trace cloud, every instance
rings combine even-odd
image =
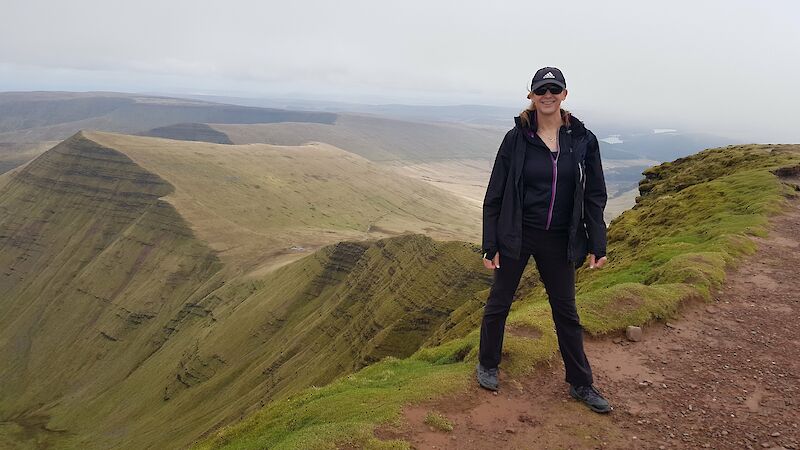
[[[0,24],[0,88],[33,89],[97,85],[112,90],[186,91],[190,90],[242,95],[312,95],[322,99],[383,99],[396,102],[482,103],[516,105],[524,103],[525,88],[533,71],[550,64],[563,68],[570,88],[570,107],[605,111],[612,115],[649,117],[664,127],[691,127],[766,137],[779,134],[782,139],[800,141],[800,132],[775,126],[774,114],[790,115],[800,96],[794,84],[800,58],[790,58],[800,46],[800,33],[794,23],[800,7],[793,1],[772,1],[768,7],[741,0],[693,2],[682,0],[661,3],[626,1],[599,2],[577,1],[546,6],[528,1],[409,1],[398,3],[355,1],[260,2],[239,0],[227,2],[174,0],[170,2],[77,0],[70,2],[31,0],[5,5]]]

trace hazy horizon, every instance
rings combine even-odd
[[[476,104],[517,108],[526,105],[525,93],[533,71],[548,64],[563,69],[570,91],[565,107],[614,120],[652,123],[654,127],[683,129],[764,142],[800,142],[800,129],[781,117],[792,117],[792,107],[800,102],[800,90],[794,85],[800,58],[792,57],[800,46],[800,33],[794,23],[800,9],[796,3],[782,0],[759,5],[744,1],[669,2],[658,5],[631,1],[577,2],[542,9],[542,15],[528,2],[502,2],[498,4],[411,1],[399,6],[350,1],[333,4],[320,1],[286,4],[239,1],[225,3],[175,1],[165,4],[148,0],[134,4],[111,4],[97,0],[81,0],[67,4],[38,0],[6,5],[0,23],[0,91],[45,90],[143,92],[183,95],[210,95],[254,98],[277,97],[373,104],[449,105]]]

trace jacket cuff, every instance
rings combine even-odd
[[[493,259],[497,252],[497,250],[495,249],[483,249],[483,255],[484,259],[491,260]]]

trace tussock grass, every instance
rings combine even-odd
[[[440,413],[436,411],[431,411],[426,414],[426,416],[423,422],[437,429],[442,431],[449,432],[453,431],[453,426],[451,422],[445,416]]]
[[[411,358],[402,360],[388,357],[382,361],[367,367],[355,374],[341,378],[323,388],[311,388],[286,400],[273,402],[243,422],[221,430],[210,440],[196,447],[200,449],[222,448],[235,449],[268,448],[273,449],[334,449],[336,442],[376,447],[377,442],[373,442],[372,431],[376,423],[387,422],[396,418],[396,412],[403,403],[424,400],[434,395],[453,392],[464,386],[466,381],[460,365],[438,365]]]
[[[609,231],[609,263],[602,271],[583,268],[578,271],[577,302],[584,327],[590,334],[599,335],[674,316],[682,303],[690,299],[709,299],[725,280],[725,271],[756,249],[747,236],[765,236],[768,217],[781,211],[787,195],[797,195],[770,172],[777,168],[800,163],[800,146],[776,146],[755,145],[706,150],[696,155],[647,169],[636,206],[612,222]],[[244,422],[222,430],[199,448],[245,448],[242,443],[265,439],[279,448],[290,445],[306,448],[334,448],[337,441],[368,447],[378,445],[369,429],[381,423],[398,420],[401,404],[459,389],[471,382],[477,353],[478,329],[471,332],[431,348],[425,348],[402,360],[386,360],[316,391],[307,391],[283,403],[272,404]],[[506,326],[536,331],[529,336],[510,334],[506,336],[502,369],[515,376],[528,372],[536,363],[551,358],[558,348],[545,294],[541,289],[533,289],[514,304]],[[314,394],[325,398],[314,404],[320,409],[302,409],[304,421],[291,421],[300,411],[289,407]],[[369,381],[361,386],[351,380],[365,380],[379,373],[387,375],[382,381],[385,391],[371,390]]]

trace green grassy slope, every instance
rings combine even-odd
[[[708,299],[724,280],[726,269],[755,249],[747,235],[764,235],[768,216],[779,213],[786,196],[797,196],[800,167],[800,145],[752,145],[713,149],[647,170],[636,206],[616,219],[609,227],[609,264],[601,270],[580,269],[578,275],[578,307],[585,329],[594,336],[617,331],[628,325],[640,325],[674,316],[684,301]],[[440,345],[423,348],[407,359],[388,358],[321,388],[308,389],[280,402],[271,403],[239,424],[222,429],[216,435],[198,443],[196,448],[336,448],[337,444],[373,448],[408,448],[408,443],[379,441],[371,432],[378,424],[397,419],[401,404],[462,389],[472,382],[478,339],[478,329],[472,325],[442,341]],[[521,299],[515,303],[509,318],[502,368],[513,377],[526,373],[537,363],[553,356],[558,348],[545,295],[540,288],[530,289],[530,281],[523,281]],[[795,177],[791,183],[783,181],[776,173]],[[461,317],[475,317],[479,310]]]
[[[253,148],[177,143],[171,146],[158,139],[81,132],[20,169],[0,177],[0,351],[0,442],[26,447],[85,448],[159,448],[184,446],[205,432],[241,418],[272,399],[283,397],[309,385],[321,385],[387,356],[408,357],[427,341],[447,334],[465,305],[478,305],[490,282],[474,245],[461,242],[437,242],[425,236],[411,234],[331,245],[275,270],[257,274],[232,269],[199,233],[204,225],[187,220],[180,207],[195,196],[223,217],[223,204],[284,185],[279,175],[296,149]],[[419,192],[399,184],[358,157],[354,160],[367,181],[381,181],[366,197],[383,201],[386,209],[398,208],[382,191]],[[348,153],[328,148],[307,160],[330,168],[331,174],[345,175]],[[357,202],[358,184],[346,184],[353,213],[369,204]],[[248,168],[264,178],[262,189],[249,188]],[[194,162],[211,158],[221,148],[233,150],[193,169]],[[331,192],[337,185],[335,179],[319,185]],[[222,187],[225,177],[238,175],[241,179]],[[406,202],[403,211],[414,214],[415,202]],[[422,204],[442,198],[422,196]],[[144,169],[148,164],[158,168],[159,174]],[[124,142],[123,151],[109,145]],[[265,221],[277,233],[277,223]],[[266,168],[277,167],[274,177]],[[281,196],[279,190],[264,195]]]
[[[113,387],[170,339],[170,323],[221,265],[208,247],[193,239],[186,224],[170,205],[158,199],[173,189],[164,180],[135,166],[125,155],[97,145],[78,135],[44,154],[5,182],[0,195],[0,338],[0,396],[0,408],[3,418],[41,418],[68,393],[81,392],[84,400]]]
[[[457,239],[472,242],[479,241],[479,207],[425,182],[400,176],[359,156],[325,144],[296,147],[282,147],[262,144],[244,145],[225,145],[93,132],[86,135],[107,147],[119,149],[141,166],[167,180],[175,186],[175,192],[165,197],[189,222],[199,237],[220,253],[220,258],[233,269],[262,273],[278,264],[294,260],[322,246],[342,240],[381,238],[407,232],[422,233],[438,239]]]

